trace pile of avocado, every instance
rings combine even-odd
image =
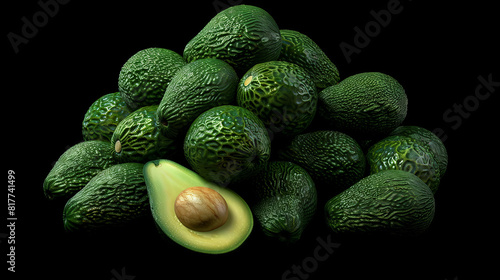
[[[320,214],[326,218],[325,226],[338,234],[375,234],[413,236],[425,232],[433,220],[435,208],[434,195],[447,168],[447,151],[440,139],[431,132],[419,126],[401,126],[407,114],[407,96],[401,84],[391,76],[377,72],[360,73],[341,80],[337,68],[314,41],[300,32],[280,29],[269,13],[255,6],[239,5],[220,11],[185,47],[183,55],[164,48],[150,48],[138,51],[123,66],[118,77],[118,92],[102,96],[91,105],[84,117],[82,125],[83,140],[62,154],[42,184],[47,199],[67,199],[63,212],[64,229],[68,231],[92,231],[129,224],[133,221],[151,214],[163,233],[182,246],[195,251],[213,254],[229,252],[239,247],[252,232],[255,218],[258,226],[257,232],[270,239],[292,244],[298,241],[312,219]]]

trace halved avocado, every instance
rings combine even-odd
[[[194,172],[172,161],[161,159],[146,163],[143,170],[148,192],[151,209],[154,219],[163,232],[174,241],[183,246],[194,251],[211,254],[219,254],[231,251],[239,247],[251,233],[253,226],[253,218],[251,210],[245,201],[236,193],[228,189],[220,187],[213,183],[207,181]],[[181,192],[186,189],[199,186],[209,188],[218,192],[226,201],[229,214],[225,223],[221,226],[210,231],[198,231],[190,229],[183,224],[176,215],[174,206],[176,199]]]

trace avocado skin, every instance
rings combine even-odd
[[[400,126],[390,133],[390,136],[398,135],[402,136],[406,136],[415,139],[425,145],[433,155],[439,166],[439,171],[442,178],[447,170],[448,160],[448,156],[446,148],[444,144],[439,137],[430,131],[424,128],[417,126]]]
[[[116,160],[121,163],[130,162],[137,162],[144,163],[148,161],[164,157],[168,157],[174,155],[175,146],[176,142],[172,139],[163,135],[156,115],[158,105],[153,105],[140,108],[132,113],[119,123],[112,136],[111,143],[115,150],[113,154]],[[117,150],[117,141],[119,141],[120,150]]]
[[[79,143],[71,147],[61,155],[45,179],[43,184],[43,188],[45,196],[50,199],[56,199],[67,198],[73,195],[83,188],[93,177],[103,170],[117,163],[113,156],[113,152],[108,141],[92,140]]]
[[[201,176],[222,186],[227,186],[234,181],[246,178],[266,163],[270,157],[271,147],[271,141],[262,121],[251,112],[241,107],[230,105],[223,105],[208,110],[200,115],[191,125],[186,135],[184,143],[184,155],[191,167]]]
[[[317,204],[317,194],[314,181],[304,169],[293,163],[285,161],[274,161],[268,163],[265,167],[255,175],[251,182],[253,189],[254,202],[252,206],[252,210],[265,235],[283,242],[289,243],[293,243],[299,240],[302,233],[316,212]]]
[[[183,55],[187,62],[191,62],[198,59],[211,57],[220,59],[230,64],[240,75],[256,64],[267,61],[277,60],[279,56],[282,42],[280,32],[278,27],[271,15],[261,8],[249,5],[237,5],[224,10],[219,13],[192,39],[188,43],[185,47]]]
[[[119,92],[104,95],[97,100],[90,106],[85,115],[82,124],[82,134],[85,141],[95,140],[110,141],[114,131],[119,122],[122,120],[132,112],[129,108]]]
[[[104,170],[97,175],[80,191],[67,201],[63,211],[63,217],[64,227],[66,231],[91,231],[103,228],[124,225],[132,221],[145,216],[149,213],[149,207],[148,196],[143,174],[143,164],[135,163],[126,163],[113,166]]]
[[[284,30],[280,30],[282,38],[282,47],[278,60],[281,60],[290,62],[300,66],[308,72],[316,86],[321,89],[337,84],[340,79],[338,70],[336,66],[313,40],[306,35],[294,30]]]
[[[379,72],[366,72],[353,75],[341,81],[336,85],[331,86],[323,90],[319,94],[319,100],[318,107],[319,115],[327,121],[332,129],[341,131],[346,133],[357,139],[363,139],[363,140],[386,136],[403,122],[407,113],[407,106],[408,100],[404,89],[399,82],[390,76]]]
[[[426,231],[433,219],[435,211],[435,204],[434,197],[428,186],[413,174],[399,170],[387,170],[364,178],[346,190],[329,200],[325,206],[326,220],[329,227],[334,233],[343,234],[375,234],[405,236],[417,236]]]
[[[160,102],[167,87],[171,79],[180,68],[186,64],[182,56],[171,50],[160,48],[148,48],[138,52],[128,59],[121,69],[118,80],[118,87],[122,97],[132,111],[145,106],[156,105]]]
[[[307,171],[314,181],[321,197],[330,197],[337,194],[346,189],[364,177],[366,162],[364,154],[358,143],[351,137],[346,134],[336,131],[321,130],[298,135],[294,137],[283,147],[277,152],[279,160],[287,160],[299,165]]]
[[[390,136],[381,140],[370,147],[366,156],[371,174],[391,169],[403,170],[414,174],[430,187],[434,194],[439,186],[441,176],[439,166],[433,154],[424,143],[410,137],[397,135],[395,136]]]
[[[311,123],[316,113],[318,98],[317,90],[310,76],[304,69],[297,65],[284,61],[271,61],[269,62],[261,63],[254,66],[244,74],[238,86],[237,99],[238,105],[251,111],[264,122],[269,131],[277,132],[283,135],[290,136],[298,134],[305,130]]]
[[[195,118],[208,109],[218,106],[232,103],[236,95],[236,88],[239,80],[237,75],[233,68],[228,64],[220,60],[213,58],[207,58],[192,62],[180,69],[172,79],[159,105],[157,112],[158,121],[159,121],[165,134],[173,138],[181,134],[185,133]]]

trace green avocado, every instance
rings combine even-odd
[[[156,105],[160,102],[167,87],[172,78],[179,69],[186,64],[182,56],[171,50],[160,48],[148,48],[138,52],[128,59],[121,69],[118,80],[118,87],[123,99],[132,110],[135,110],[145,106]]]
[[[426,144],[410,137],[397,135],[395,136],[390,136],[381,140],[370,147],[366,155],[371,174],[392,169],[403,170],[414,174],[430,187],[434,194],[439,186],[441,176],[439,166],[433,154]]]
[[[92,231],[105,228],[124,225],[145,216],[149,213],[149,205],[147,192],[143,174],[143,164],[135,163],[124,163],[115,165],[108,168],[96,175],[86,186],[67,201],[63,211],[63,216],[64,228],[68,231]]]
[[[294,163],[283,161],[274,161],[268,163],[265,168],[258,172],[250,182],[255,198],[252,207],[253,212],[264,234],[269,237],[286,243],[293,243],[299,240],[304,230],[309,223],[316,212],[317,202],[317,195],[314,181],[304,169]]]
[[[151,105],[136,110],[119,123],[114,132],[111,139],[111,143],[114,148],[114,156],[118,162],[139,162],[143,163],[155,159],[172,156],[175,150],[175,141],[162,133],[160,126],[158,122],[156,113],[159,105]]]
[[[271,141],[263,123],[251,112],[241,107],[230,105],[223,105],[208,110],[200,115],[191,125],[186,135],[184,143],[184,155],[191,167],[200,175],[206,179],[222,186],[227,186],[232,182],[248,177],[266,163],[270,157]]]
[[[241,79],[238,87],[237,96],[238,105],[251,111],[264,122],[269,131],[289,136],[298,134],[306,129],[312,121],[316,112],[318,97],[316,88],[310,76],[304,69],[297,65],[284,61],[272,61],[258,64],[251,68]]]
[[[447,169],[448,161],[448,156],[446,148],[440,138],[430,131],[424,128],[417,126],[400,126],[390,133],[391,136],[395,135],[406,136],[410,137],[417,140],[427,146],[430,151],[434,156],[439,166],[439,172],[442,177],[445,173]]]
[[[220,12],[214,17],[210,21],[185,47],[183,55],[187,62],[191,62],[198,59],[211,57],[220,59],[230,64],[239,73],[243,73],[256,64],[268,61],[277,60],[279,56],[282,42],[279,29],[273,18],[264,10],[258,7],[247,5],[237,5],[224,10]]]
[[[287,61],[295,64],[305,69],[310,75],[317,88],[323,89],[338,83],[340,79],[338,70],[336,66],[313,40],[306,35],[294,30],[280,30],[282,38],[282,47],[278,61],[279,60]]]
[[[363,140],[386,136],[388,134],[401,124],[406,117],[408,100],[404,89],[398,81],[389,75],[378,72],[367,72],[353,75],[341,81],[336,85],[331,86],[323,90],[319,94],[319,102],[318,107],[319,115],[328,121],[332,129],[341,131],[346,133],[357,139]]]
[[[406,236],[415,236],[425,232],[433,220],[435,209],[434,197],[428,186],[414,174],[399,170],[387,170],[364,178],[346,190],[329,200],[325,206],[326,219],[328,227],[335,233],[376,234]]]
[[[236,88],[239,80],[235,71],[230,65],[220,60],[213,58],[207,58],[194,61],[181,68],[172,79],[161,101],[157,111],[158,120],[166,134],[172,137],[177,137],[179,134],[183,135],[195,118],[205,111],[209,109],[217,106],[229,104],[234,101],[236,94]]]
[[[69,198],[80,190],[96,175],[103,170],[117,163],[113,156],[113,151],[108,142],[97,140],[92,140],[79,143],[71,147],[61,155],[45,179],[43,184],[43,188],[45,196],[50,199]]]
[[[172,161],[166,160],[155,160],[145,164],[143,170],[148,192],[152,215],[160,230],[178,244],[194,251],[211,254],[220,254],[234,250],[240,246],[251,233],[253,226],[253,218],[251,210],[245,201],[236,193],[226,188],[221,187],[204,179],[192,171]],[[222,196],[227,205],[227,219],[224,224],[214,229],[206,231],[194,230],[184,224],[178,215],[176,203],[180,193],[194,187],[204,187],[215,191]],[[200,217],[203,213],[197,213],[201,221],[210,221]]]
[[[364,177],[366,163],[364,154],[358,143],[351,137],[346,134],[336,131],[321,130],[298,135],[291,139],[290,142],[283,146],[277,153],[280,160],[286,160],[297,164],[306,170],[313,179],[316,184],[318,192],[321,197],[330,197],[337,194],[346,189]]]
[[[82,133],[84,141],[95,140],[110,141],[113,133],[118,123],[131,113],[131,111],[119,92],[104,95],[98,99],[90,106],[85,115],[82,125]]]

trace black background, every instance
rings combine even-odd
[[[439,127],[446,133],[449,158],[448,170],[436,195],[436,215],[429,232],[415,239],[375,238],[342,238],[331,235],[320,219],[308,228],[300,242],[290,248],[267,242],[254,233],[243,246],[229,254],[213,256],[195,253],[160,238],[149,218],[129,228],[84,235],[65,233],[62,226],[62,210],[64,202],[50,202],[43,197],[42,183],[54,163],[67,148],[81,141],[81,122],[88,107],[100,96],[117,91],[118,72],[127,59],[139,50],[150,47],[168,48],[182,54],[184,46],[218,12],[211,1],[118,2],[114,5],[87,1],[73,1],[59,6],[59,10],[15,53],[7,35],[10,31],[20,36],[24,17],[30,20],[41,9],[37,1],[8,1],[3,4],[2,44],[3,54],[2,104],[5,172],[13,169],[16,174],[16,273],[6,273],[11,280],[16,276],[56,279],[105,279],[133,279],[203,278],[218,279],[280,279],[285,271],[306,261],[309,265],[319,238],[341,244],[328,258],[306,273],[307,279],[483,279],[482,275],[498,276],[498,190],[497,172],[498,144],[496,133],[498,129],[497,105],[500,88],[483,100],[473,99],[479,76],[500,82],[497,12],[493,2],[470,1],[450,4],[403,0],[399,2],[401,13],[393,14],[388,26],[372,30],[375,34],[349,64],[339,46],[342,42],[355,46],[355,27],[362,29],[374,19],[370,11],[378,12],[394,1],[266,1],[233,1],[221,0],[217,2],[252,4],[266,9],[283,29],[294,29],[305,33],[320,45],[338,67],[342,78],[364,71],[379,71],[393,76],[405,87],[409,100],[409,112],[404,124],[422,126],[431,130]],[[460,117],[460,124],[443,117],[444,112],[468,101],[469,112]],[[9,251],[6,237],[0,243],[2,273],[7,271],[6,255]],[[7,214],[7,181],[2,192],[2,213]],[[0,234],[9,230],[1,225]]]

